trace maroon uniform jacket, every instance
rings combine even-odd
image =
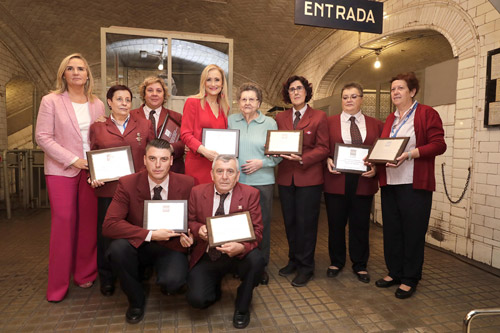
[[[115,194],[106,214],[102,232],[105,237],[116,239],[127,239],[134,247],[138,248],[144,241],[149,231],[143,228],[144,200],[151,200],[147,169],[140,172],[120,178]],[[169,172],[168,200],[188,200],[195,180],[190,176]],[[188,252],[180,243],[178,236],[167,241],[159,242],[164,246],[180,252]]]
[[[294,186],[310,186],[323,184],[323,164],[329,153],[329,145],[327,119],[326,115],[323,111],[314,109],[308,106],[304,114],[298,124],[296,130],[303,130],[303,135],[302,164],[296,161],[290,161],[284,158],[278,166],[277,183],[280,185],[291,186],[293,178]],[[279,130],[293,130],[293,109],[290,109],[276,115],[276,120]]]
[[[345,194],[345,173],[333,174],[328,171],[325,162],[324,173],[325,180],[324,185],[324,192],[335,194]],[[339,114],[328,117],[328,124],[330,143],[330,156],[333,158],[335,151],[335,143],[343,143],[341,128],[341,115]],[[382,132],[383,124],[380,120],[364,115],[365,119],[367,133],[363,145],[372,146],[381,133]],[[378,178],[377,176],[370,178],[360,176],[359,179],[356,194],[359,195],[374,195],[378,190]]]
[[[415,111],[414,122],[414,128],[416,139],[416,146],[419,150],[420,157],[414,160],[413,185],[413,189],[421,189],[429,191],[435,191],[435,156],[442,154],[446,151],[447,146],[444,139],[444,131],[441,119],[437,111],[431,107],[423,104],[419,104]],[[394,112],[387,117],[381,137],[386,138],[390,136],[391,128],[395,118]],[[380,186],[387,186],[387,179],[385,165],[377,165],[379,176]]]
[[[91,150],[103,149],[124,146],[130,146],[135,170],[136,173],[144,168],[144,157],[146,144],[154,138],[154,133],[150,122],[145,119],[131,115],[125,130],[122,135],[117,127],[113,122],[109,116],[105,122],[95,122],[90,126],[89,135]],[[95,188],[95,195],[99,197],[113,197],[118,181],[106,182],[103,186]]]
[[[214,183],[208,183],[195,186],[192,191],[189,201],[189,227],[195,239],[195,245],[192,251],[190,261],[190,269],[194,266],[204,254],[209,243],[199,238],[198,232],[200,227],[206,224],[206,218],[213,216],[214,188]],[[237,183],[233,189],[229,214],[233,213],[249,211],[251,219],[253,224],[256,241],[244,242],[245,250],[238,258],[242,258],[252,250],[258,246],[262,239],[262,234],[263,228],[261,210],[259,202],[260,198],[260,194],[258,190],[250,186],[239,183]]]
[[[184,143],[180,140],[172,144],[174,151],[174,161],[172,166],[171,171],[178,173],[184,173]],[[182,121],[182,115],[179,113],[162,107],[157,126],[157,134],[160,131],[164,121],[167,114],[175,120],[180,125]],[[146,119],[143,108],[144,104],[138,108],[131,111],[131,114],[142,117],[142,118]]]

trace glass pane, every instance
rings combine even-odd
[[[229,44],[224,43],[193,41],[174,39],[172,41],[172,70],[173,88],[172,95],[183,96],[195,95],[199,90],[200,75],[205,67],[210,64],[215,64],[219,66],[225,71],[227,80],[229,64]]]

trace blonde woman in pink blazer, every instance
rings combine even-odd
[[[72,275],[74,283],[83,288],[91,287],[97,275],[96,253],[97,213],[97,200],[87,180],[88,168],[85,151],[90,150],[88,136],[89,127],[98,117],[104,115],[104,104],[92,93],[94,82],[87,62],[80,54],[76,53],[68,56],[62,60],[57,74],[56,89],[42,98],[37,119],[36,132],[36,141],[45,153],[44,163],[47,187],[51,206],[51,228],[47,299],[50,303],[62,301],[66,296]]]

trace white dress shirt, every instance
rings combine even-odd
[[[352,142],[351,134],[350,130],[351,122],[349,119],[353,116],[355,117],[355,122],[359,129],[363,142],[365,141],[367,133],[366,126],[365,116],[363,115],[361,111],[353,115],[351,115],[343,111],[340,116],[341,124],[341,133],[344,144],[351,144]]]

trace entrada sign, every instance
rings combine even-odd
[[[373,33],[382,33],[383,21],[383,3],[381,2],[362,0],[295,0],[295,24],[314,26]]]

